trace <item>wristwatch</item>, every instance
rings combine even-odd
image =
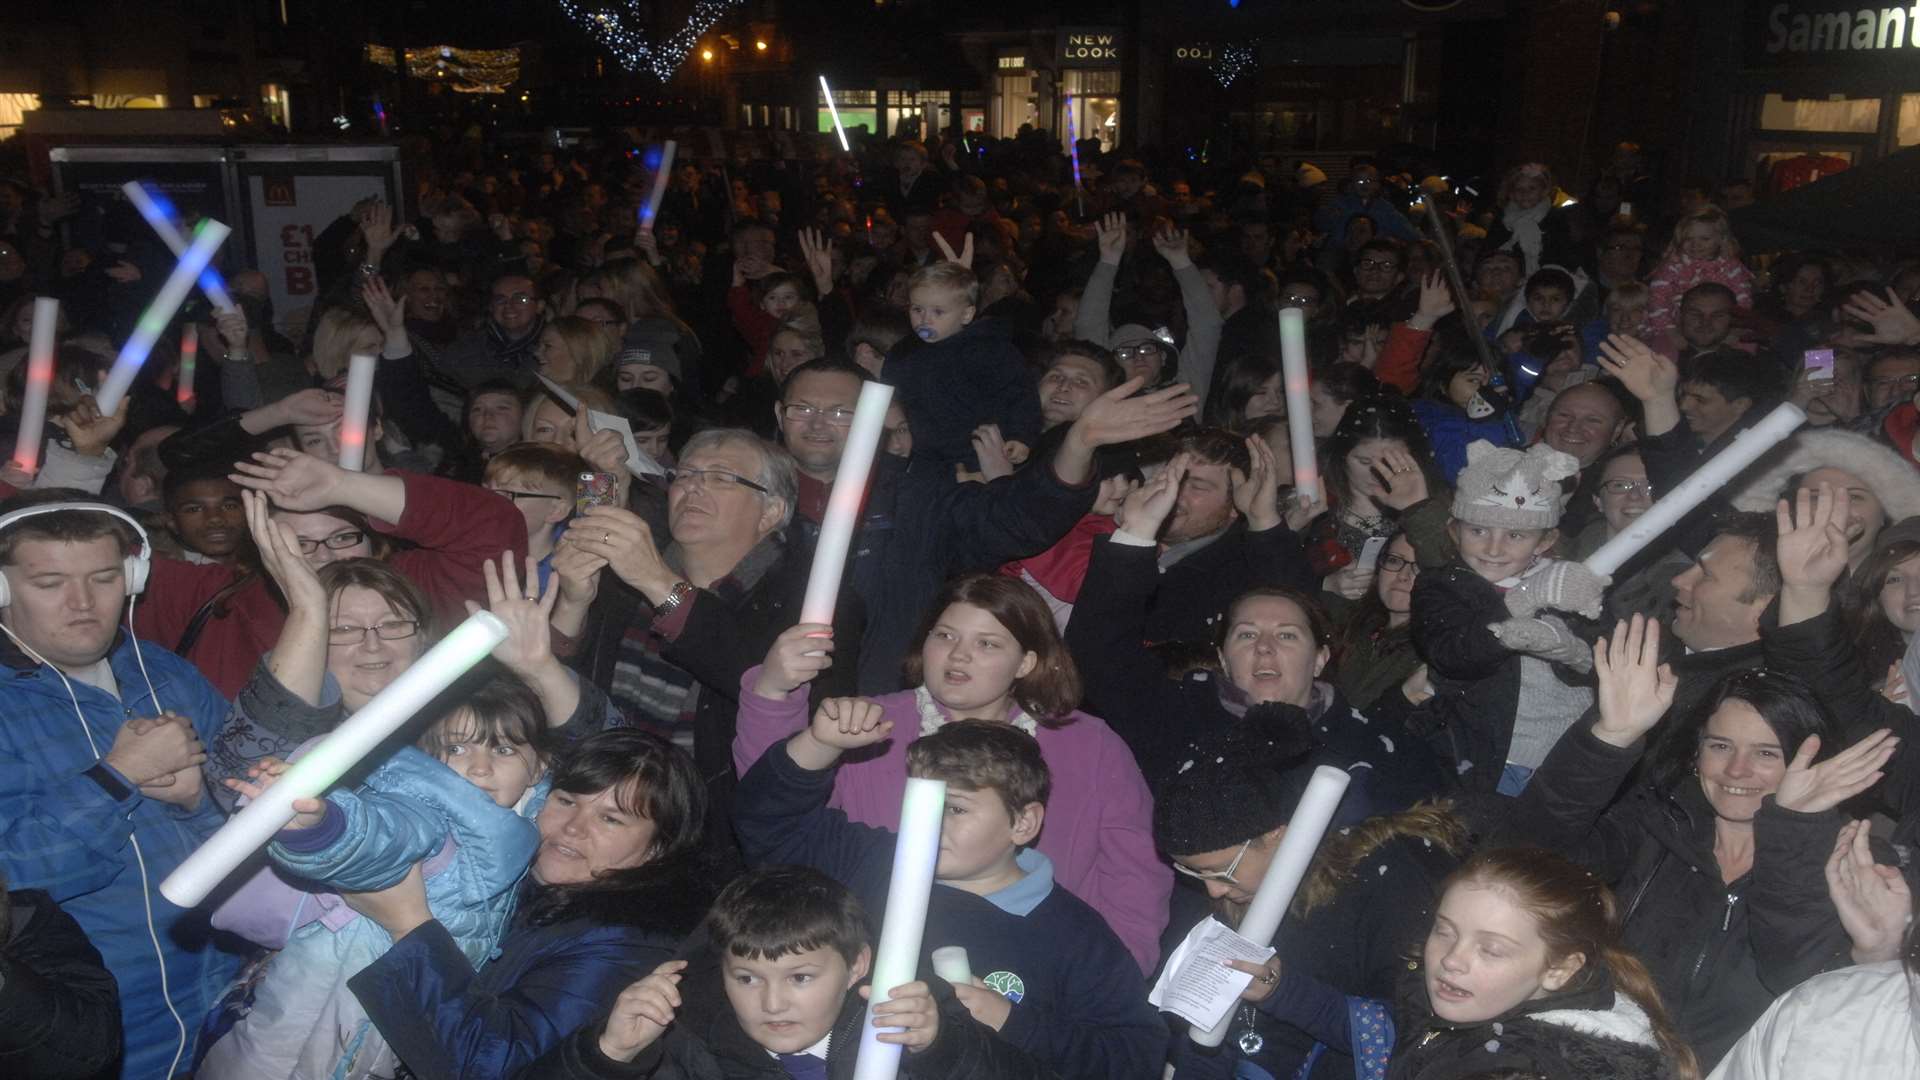
[[[689,582],[683,580],[677,582],[672,586],[668,595],[661,603],[656,606],[656,617],[663,617],[671,613],[688,600],[696,590]]]

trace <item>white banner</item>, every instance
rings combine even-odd
[[[319,291],[314,264],[314,244],[319,235],[339,217],[350,212],[356,203],[367,197],[388,198],[389,173],[385,166],[376,166],[382,171],[359,175],[346,174],[291,175],[279,172],[247,175],[247,198],[250,204],[254,263],[266,273],[277,327],[292,340],[301,341]]]

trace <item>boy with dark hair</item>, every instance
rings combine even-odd
[[[604,1021],[583,1027],[530,1069],[526,1075],[541,1080],[612,1077],[786,1077],[797,1080],[850,1075],[859,1047],[872,955],[865,911],[850,890],[815,869],[768,866],[737,878],[717,899],[705,923],[709,945],[689,960],[670,961],[623,992]],[[1014,1080],[1045,1075],[1044,1067],[973,1020],[944,981],[929,979],[900,986],[874,1011],[883,1029],[878,1039],[907,1047],[900,1073],[929,1080]]]
[[[233,563],[244,542],[247,532],[240,487],[229,478],[232,464],[225,462],[205,462],[169,471],[161,482],[167,527],[180,542],[185,560],[196,563]]]
[[[1051,861],[1030,846],[1041,831],[1051,779],[1037,741],[1010,724],[957,720],[914,742],[908,753],[909,775],[948,783],[940,850],[923,943],[922,967],[935,947],[965,947],[976,976],[973,985],[955,985],[954,993],[973,1017],[1065,1077],[1159,1077],[1167,1030],[1147,1002],[1138,965],[1096,912],[1053,882]],[[765,753],[741,781],[736,794],[736,830],[749,863],[793,862],[816,867],[848,885],[871,913],[884,910],[896,840],[889,831],[850,823],[843,812],[827,808],[841,754],[878,743],[893,734],[879,704],[863,699],[828,699],[801,733]]]

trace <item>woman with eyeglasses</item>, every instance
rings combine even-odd
[[[1573,541],[1571,557],[1583,561],[1652,506],[1658,495],[1651,483],[1637,443],[1611,448],[1583,472],[1579,488],[1569,502],[1588,498],[1601,515],[1585,526]],[[1656,543],[1614,575],[1615,584],[1609,589],[1606,604],[1609,615],[1622,619],[1637,612],[1665,622],[1672,618],[1674,603],[1672,580],[1692,563],[1683,553]]]
[[[274,519],[290,528],[301,556],[317,570],[337,561],[358,558],[382,559],[418,587],[437,617],[450,623],[465,617],[464,602],[486,598],[482,564],[508,550],[517,562],[526,554],[526,526],[512,503],[475,486],[417,473],[355,473],[304,453],[280,447],[236,464],[238,483],[272,499]],[[154,560],[152,580],[133,611],[137,633],[185,655],[230,699],[239,693],[260,657],[279,639],[286,617],[284,596],[262,575],[223,565],[199,565],[164,558]]]
[[[1347,1030],[1349,1004],[1394,1001],[1396,984],[1430,925],[1441,885],[1467,850],[1472,830],[1446,803],[1426,804],[1402,813],[1368,818],[1357,783],[1347,793],[1273,942],[1278,952],[1264,964],[1232,963],[1253,977],[1236,1003],[1219,1053],[1200,1053],[1189,1038],[1176,1037],[1172,1053],[1181,1080],[1217,1080],[1245,1076],[1330,1078],[1381,1074],[1357,1070],[1348,1049],[1319,1044],[1321,1037]],[[1196,739],[1180,753],[1185,769],[1156,792],[1154,830],[1159,849],[1171,858],[1178,880],[1169,935],[1182,934],[1208,915],[1237,927],[1272,859],[1317,765],[1341,765],[1340,759],[1314,747],[1300,727],[1251,716],[1242,724]]]
[[[1359,602],[1350,604],[1331,593],[1322,595],[1338,628],[1333,681],[1354,708],[1364,712],[1399,690],[1411,706],[1431,695],[1423,665],[1412,644],[1408,628],[1411,617],[1411,593],[1421,568],[1410,535],[1404,528],[1393,533],[1376,558],[1371,588]]]

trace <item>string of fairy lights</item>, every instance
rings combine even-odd
[[[638,0],[605,0],[591,5],[571,0],[558,0],[560,8],[573,21],[584,29],[628,72],[646,71],[663,83],[670,81],[701,35],[744,0],[697,0],[685,25],[662,42],[653,41],[645,30],[646,17]]]
[[[1238,42],[1222,47],[1211,69],[1212,75],[1223,89],[1228,88],[1243,75],[1257,66],[1257,44],[1248,42]]]

